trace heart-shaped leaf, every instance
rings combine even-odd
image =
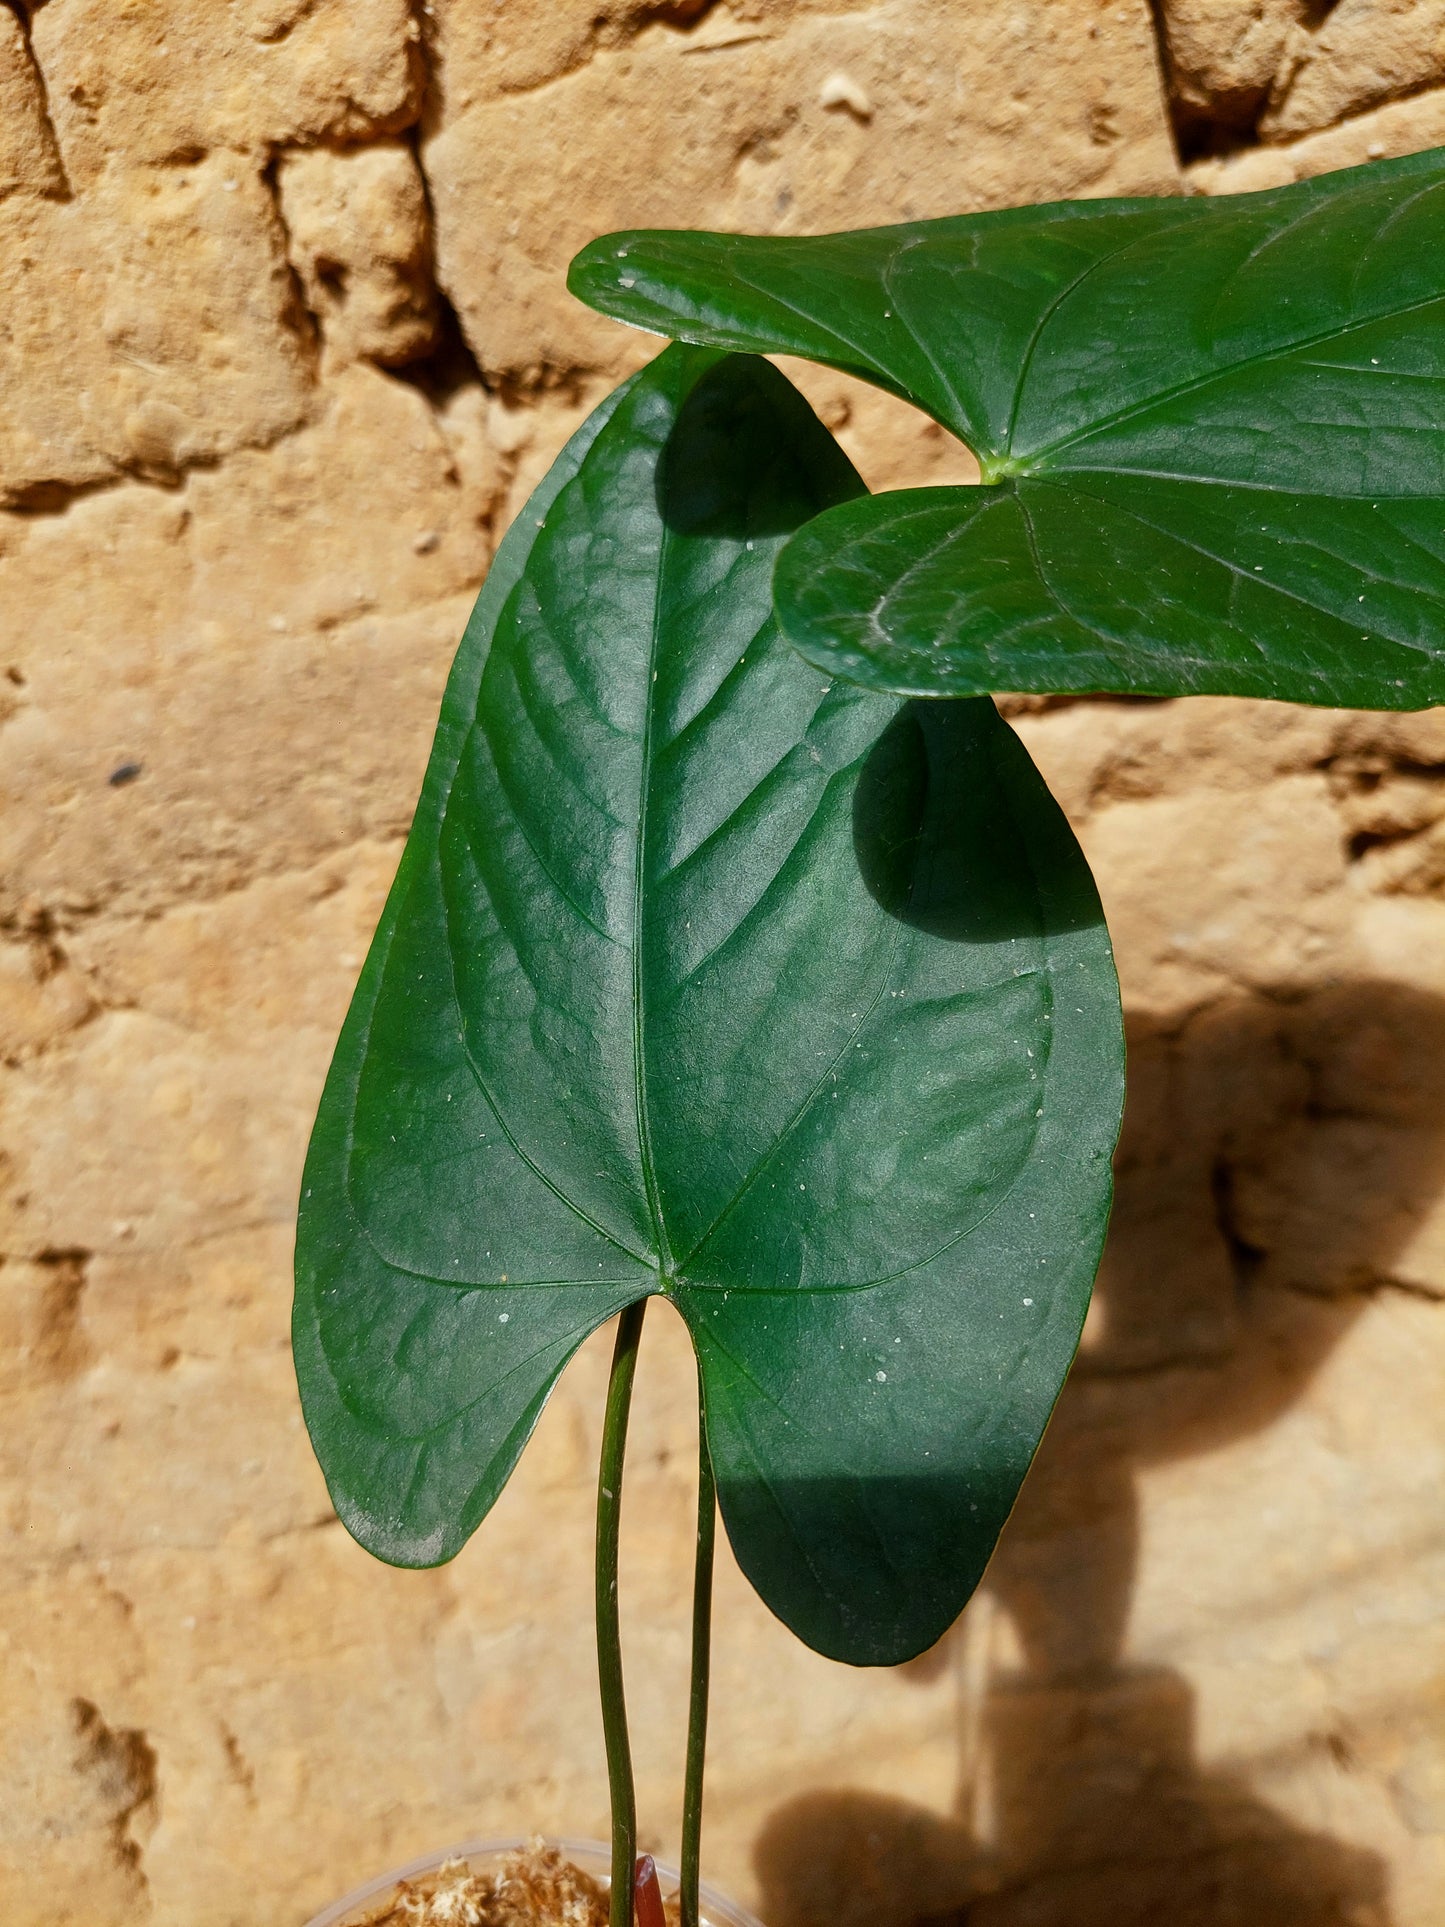
[[[775,588],[784,631],[810,661],[873,688],[937,695],[997,690],[1244,694],[1387,709],[1445,701],[1445,153],[1437,151],[1236,198],[1068,203],[807,239],[660,232],[611,235],[577,257],[570,286],[603,312],[696,343],[803,354],[872,380],[924,408],[974,448],[988,486],[899,492],[835,508],[784,551]]]
[[[820,1651],[858,1662],[893,1662],[935,1639],[978,1581],[1072,1356],[1104,1232],[1121,1086],[1121,1036],[1111,957],[1094,889],[1075,842],[1020,745],[987,701],[906,706],[821,678],[780,641],[770,610],[772,564],[790,532],[861,485],[799,396],[766,362],[677,347],[611,397],[572,441],[504,543],[458,653],[417,817],[338,1047],[307,1162],[298,1242],[295,1350],[307,1419],[340,1515],[365,1546],[396,1564],[431,1564],[454,1556],[498,1494],[562,1364],[617,1309],[652,1292],[673,1299],[696,1340],[723,1515],[740,1561],[772,1609]]]

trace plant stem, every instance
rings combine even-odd
[[[680,1912],[681,1927],[699,1927],[700,1846],[710,1671],[710,1644],[716,1509],[715,1480],[707,1442],[701,1379],[699,1372],[699,1479],[696,1552],[693,1603],[690,1702],[685,1774],[681,1864]]]
[[[620,1316],[606,1402],[600,1459],[596,1541],[595,1608],[600,1693],[610,1795],[612,1849],[609,1927],[632,1927],[636,1828],[635,1792],[625,1703],[618,1600],[618,1558],[621,1486],[631,1394],[646,1305],[645,1299],[626,1308]]]

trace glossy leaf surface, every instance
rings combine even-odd
[[[498,1494],[561,1366],[591,1329],[645,1293],[670,1297],[697,1344],[723,1515],[740,1561],[771,1608],[816,1648],[850,1661],[896,1661],[936,1638],[976,1584],[1069,1366],[1102,1241],[1122,1076],[1117,991],[1098,902],[1078,848],[1022,748],[988,701],[906,706],[821,677],[780,640],[770,611],[772,565],[790,532],[861,485],[798,395],[766,362],[677,347],[620,390],[576,436],[501,547],[454,666],[416,820],[339,1044],[303,1178],[294,1337],[306,1416],[340,1515],[365,1546],[396,1564],[432,1564],[456,1554]]]
[[[1435,151],[1258,194],[1216,198],[1068,203],[807,239],[656,232],[608,236],[577,257],[570,283],[580,296],[613,316],[694,342],[807,355],[871,380],[926,409],[976,451],[988,486],[896,492],[834,509],[786,549],[777,576],[777,608],[788,636],[811,661],[869,686],[924,695],[994,690],[1244,694],[1386,709],[1445,701],[1445,155]]]

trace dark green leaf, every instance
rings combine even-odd
[[[1027,1466],[1073,1352],[1102,1238],[1122,1072],[1116,989],[1098,903],[1079,851],[1022,749],[988,702],[905,706],[820,677],[781,642],[770,614],[772,564],[790,532],[860,484],[784,378],[760,361],[674,348],[612,398],[573,440],[501,549],[457,659],[415,825],[341,1039],[306,1166],[294,1339],[307,1418],[341,1516],[366,1546],[397,1564],[452,1557],[495,1499],[563,1362],[592,1328],[645,1293],[670,1296],[696,1339],[725,1521],[742,1564],[773,1610],[820,1650],[855,1661],[895,1661],[937,1637],[975,1584]]]
[[[926,409],[975,449],[989,487],[901,492],[834,509],[786,549],[776,583],[784,630],[810,661],[871,687],[927,695],[995,690],[1250,694],[1321,703],[1407,709],[1445,700],[1445,158],[1435,151],[1246,197],[1068,203],[812,239],[634,232],[595,243],[573,264],[572,288],[606,313],[695,342],[808,355],[874,381]]]

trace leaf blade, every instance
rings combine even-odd
[[[971,444],[990,484],[1016,484],[1020,510],[987,514],[964,488],[950,493],[956,543],[924,566],[908,499],[877,502],[801,534],[780,565],[779,617],[807,659],[870,688],[945,695],[995,690],[1253,694],[1316,703],[1407,709],[1445,700],[1445,577],[1436,550],[1445,519],[1445,156],[1437,151],[1250,195],[1169,202],[1068,203],[810,240],[637,233],[596,242],[574,264],[575,291],[618,317],[658,326],[673,312],[692,338],[820,355],[908,396]],[[819,623],[825,605],[839,634],[825,647]]]
[[[817,675],[783,641],[770,610],[774,560],[793,530],[860,487],[835,445],[776,371],[752,360],[673,348],[625,388],[525,515],[459,655],[417,821],[339,1048],[312,1147],[298,1244],[297,1359],[308,1419],[344,1518],[366,1545],[403,1564],[452,1556],[494,1499],[566,1358],[603,1318],[649,1291],[673,1296],[699,1344],[724,1518],[744,1563],[773,1609],[825,1650],[860,1661],[889,1658],[932,1637],[963,1603],[1003,1514],[969,1493],[1017,1486],[1067,1366],[1102,1241],[1122,1075],[1117,991],[1097,900],[1081,856],[1018,743],[987,702],[912,710]],[[843,1332],[887,1316],[931,1330],[934,1367],[904,1428],[819,1363]],[[827,1388],[827,1444],[853,1496],[835,1503],[759,1390],[775,1374]],[[937,1448],[943,1473],[906,1488],[891,1532],[874,1520],[853,1587],[816,1584],[817,1546],[880,1507],[884,1488]],[[1032,1304],[997,1315],[1024,1267],[1054,1263],[1046,1344],[1035,1336]],[[965,1451],[967,1433],[1002,1429],[1012,1443],[986,1463]],[[983,1353],[1014,1359],[1007,1398],[988,1394]],[[943,1518],[967,1558],[926,1553]],[[783,1516],[758,1503],[769,1481],[793,1494]],[[1088,1089],[1053,1070],[1083,1052]],[[1009,1225],[1002,1259],[989,1226]]]
[[[903,490],[829,511],[790,543],[779,560],[774,589],[784,631],[808,661],[870,689],[916,695],[974,695],[1003,687],[1036,693],[1105,690],[1143,695],[1233,694],[1372,708],[1409,708],[1445,698],[1445,521],[1431,503],[1383,501],[1347,515],[1332,500],[1090,474],[1082,478],[1026,477],[993,491]]]

